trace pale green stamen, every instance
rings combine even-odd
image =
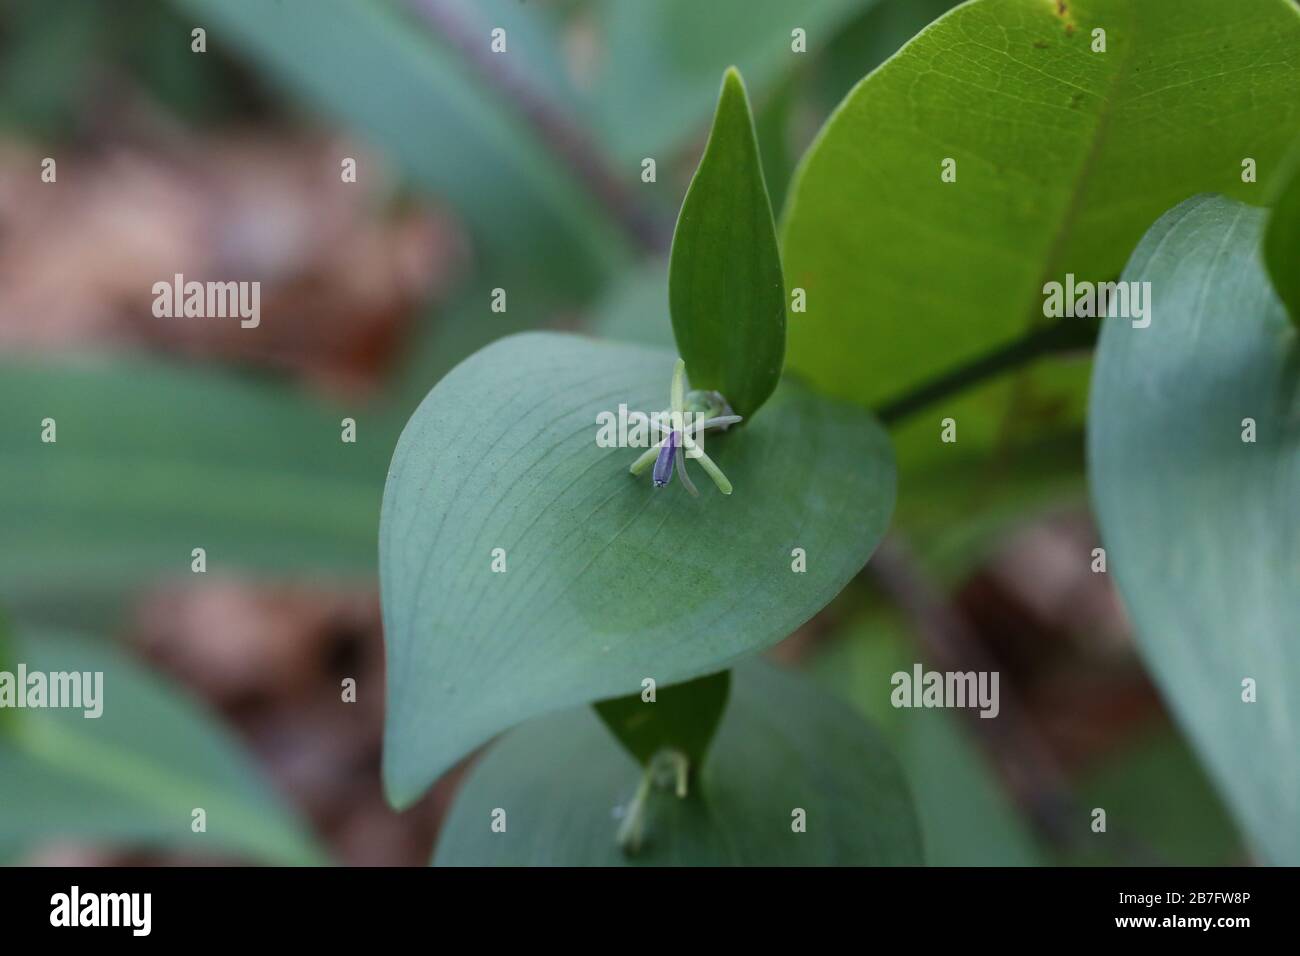
[[[688,397],[697,403],[703,395],[709,398],[709,411],[713,413],[711,417],[701,418],[698,413],[694,422],[680,429],[682,447],[675,460],[675,469],[691,496],[698,496],[698,490],[687,476],[684,459],[688,455],[699,462],[722,494],[730,495],[733,489],[731,483],[712,459],[694,442],[688,442],[692,437],[711,428],[726,428],[743,420],[741,416],[730,414],[716,414],[721,411],[731,411],[718,393],[691,392]],[[680,425],[682,416],[692,411],[687,405],[688,395],[685,388],[685,362],[679,358],[675,364],[670,390],[669,421],[652,420],[650,425],[664,435],[663,439],[646,449],[629,467],[630,475],[639,476],[652,466],[657,459],[660,451],[671,438],[673,427],[672,418],[677,418]]]

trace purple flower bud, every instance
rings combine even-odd
[[[655,487],[664,487],[668,485],[672,477],[677,446],[680,442],[680,434],[674,430],[670,434],[661,447],[652,472],[652,480]]]

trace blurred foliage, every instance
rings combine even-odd
[[[88,595],[125,597],[134,588],[161,576],[189,576],[192,548],[205,547],[209,572],[236,569],[373,574],[383,473],[397,434],[397,420],[339,408],[331,410],[276,386],[200,368],[139,360],[128,362],[103,360],[38,364],[8,360],[0,368],[0,468],[8,478],[0,488],[0,598],[23,615],[40,606],[55,611]],[[346,415],[358,419],[356,444],[343,443],[341,421]],[[55,419],[57,442],[41,442],[42,420]]]
[[[856,708],[883,732],[902,764],[920,819],[927,864],[932,865],[1035,865],[1040,859],[1032,837],[961,723],[963,717],[944,710],[900,710],[890,706],[890,676],[898,670],[909,672],[917,656],[906,626],[894,612],[875,607],[848,624],[809,665],[814,676]]]
[[[49,0],[7,0],[0,13],[0,129],[32,137],[60,139],[81,134],[105,98],[129,96],[140,90],[156,103],[193,124],[247,119],[270,110],[270,102],[219,47],[210,47],[207,56],[195,56],[190,52],[190,23],[166,4],[151,0],[58,0],[56,12]]]
[[[15,710],[15,719],[0,726],[0,776],[5,788],[0,824],[0,846],[32,845],[81,838],[92,842],[166,847],[206,857],[228,854],[269,863],[301,865],[324,862],[324,856],[282,802],[264,785],[255,767],[230,736],[189,700],[130,662],[107,642],[42,631],[21,641],[21,658],[30,672],[103,672],[101,716],[87,719],[79,709]],[[206,832],[191,830],[194,808],[206,811]]]
[[[496,284],[543,288],[561,301],[583,296],[626,260],[628,247],[623,234],[571,168],[539,138],[538,130],[526,121],[508,78],[493,84],[481,58],[490,57],[487,31],[477,35],[479,59],[455,48],[456,36],[434,32],[400,5],[377,0],[175,0],[182,8],[209,23],[209,45],[231,42],[275,83],[370,139],[417,184],[455,207],[484,248],[485,259],[502,279]],[[510,60],[512,70],[531,76],[531,70]]]
[[[1212,866],[1241,864],[1247,857],[1229,813],[1207,778],[1193,750],[1175,729],[1162,723],[1137,734],[1096,765],[1080,774],[1078,789],[1085,806],[1106,808],[1108,829],[1140,838],[1161,863],[1176,866]],[[1109,835],[1095,835],[1099,851],[1061,862],[1114,865],[1126,862],[1125,853],[1109,845]]]
[[[890,702],[890,676],[897,671],[909,672],[919,657],[911,627],[891,610],[875,603],[845,625],[808,664],[813,676],[854,705],[883,732],[902,763],[921,821],[928,865],[1034,865],[1050,863],[1123,865],[1141,862],[1180,865],[1223,865],[1241,862],[1243,851],[1234,825],[1188,744],[1160,718],[1140,726],[1131,738],[1073,773],[1072,783],[1079,806],[1106,808],[1108,833],[1096,835],[1087,829],[1090,818],[1079,821],[1081,837],[1075,850],[1064,854],[1041,841],[1009,798],[983,750],[965,727],[966,715],[942,709],[895,709]]]

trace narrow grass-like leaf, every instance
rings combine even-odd
[[[15,642],[15,660],[32,672],[102,672],[102,716],[87,719],[79,709],[27,709],[15,711],[14,719],[0,724],[0,845],[67,840],[127,846],[163,846],[203,855],[224,854],[271,863],[300,865],[324,862],[324,856],[226,732],[185,699],[103,642],[45,633]],[[194,809],[206,811],[206,832],[192,831]]]
[[[204,548],[209,571],[252,569],[288,572],[372,573],[379,493],[387,450],[398,430],[390,418],[363,408],[328,408],[283,390],[220,374],[142,361],[99,361],[27,364],[10,361],[0,367],[0,471],[5,477],[0,488],[0,597],[17,612],[33,602],[67,602],[70,595],[120,595],[158,575],[189,576],[193,548]],[[341,441],[341,420],[346,415],[358,420],[356,443]],[[52,420],[54,442],[43,442],[44,420]]]
[[[206,24],[210,46],[247,56],[265,77],[367,137],[417,184],[453,204],[499,267],[508,269],[513,283],[546,286],[564,296],[592,290],[625,260],[629,246],[604,209],[528,121],[507,86],[494,90],[475,59],[475,50],[454,50],[450,43],[478,33],[483,56],[489,57],[490,29],[502,23],[485,21],[486,13],[461,2],[440,5],[441,21],[452,22],[445,36],[403,4],[365,0],[174,0],[178,7]],[[523,21],[534,20],[531,10],[508,11],[515,43],[500,57],[527,79],[532,93],[550,101],[557,91],[551,66],[525,54],[539,44],[523,42]]]

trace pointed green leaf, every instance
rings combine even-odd
[[[785,296],[780,257],[749,104],[739,74],[732,68],[725,74],[713,126],[705,151],[682,206],[672,244],[669,277],[669,301],[674,335],[694,388],[721,391],[738,414],[749,418],[768,399],[780,378],[785,346]]]
[[[1136,626],[1139,647],[1167,701],[1260,854],[1274,863],[1300,865],[1300,643],[1295,639],[1300,618],[1300,531],[1295,500],[1300,481],[1300,342],[1269,282],[1259,252],[1265,212],[1219,197],[1198,197],[1182,204],[1153,225],[1125,271],[1124,280],[1151,282],[1157,308],[1148,328],[1135,328],[1126,320],[1109,320],[1103,329],[1093,375],[1089,428],[1089,477],[1108,563]],[[1247,679],[1256,682],[1256,702],[1243,700]]]
[[[1300,327],[1300,143],[1297,143],[1289,156],[1273,202],[1273,210],[1264,237],[1264,258],[1277,294],[1287,306],[1293,323]]]
[[[646,700],[644,691],[596,703],[595,710],[608,728],[640,763],[647,765],[656,754],[665,749],[677,750],[686,757],[692,770],[700,765],[726,707],[730,683],[730,671],[723,672],[662,688],[655,687],[654,700]]]
[[[4,788],[0,809],[0,845],[66,840],[111,844],[164,846],[204,855],[225,853],[269,863],[297,865],[321,863],[325,858],[285,806],[267,787],[254,767],[230,736],[195,706],[103,642],[50,634],[17,640],[15,660],[32,672],[102,672],[102,716],[87,719],[79,709],[27,709],[15,711],[13,720],[0,725],[0,778]],[[206,832],[191,831],[195,807],[206,811]]]
[[[476,765],[462,788],[441,833],[434,861],[436,865],[915,865],[922,862],[920,837],[911,800],[897,763],[874,731],[846,706],[799,677],[759,661],[747,661],[735,670],[732,697],[695,789],[683,799],[666,790],[653,790],[646,804],[645,841],[636,854],[622,852],[615,838],[619,822],[610,811],[628,804],[642,772],[586,708],[531,722],[506,736]],[[506,832],[491,832],[492,813],[499,808],[506,812]],[[804,833],[794,828],[797,810],[803,810]]]
[[[675,358],[670,352],[551,333],[532,333],[502,339],[463,362],[433,389],[409,422],[393,456],[381,516],[380,567],[389,681],[384,772],[390,798],[404,806],[462,755],[517,722],[542,713],[638,691],[647,676],[664,686],[715,672],[784,637],[824,606],[865,563],[886,527],[895,489],[887,438],[866,412],[818,398],[793,382],[781,385],[765,414],[745,428],[709,437],[705,448],[735,485],[730,497],[700,480],[700,498],[690,498],[677,481],[660,490],[627,471],[642,449],[598,446],[600,413],[616,415],[620,404],[645,412],[664,409]],[[793,571],[794,548],[805,549],[806,573]]]

